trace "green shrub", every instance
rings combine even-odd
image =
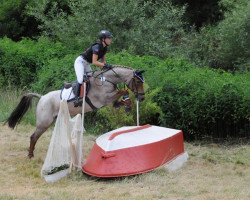
[[[21,41],[16,43],[11,40],[7,38],[2,38],[4,39],[0,39],[0,76],[1,74],[0,83],[0,87],[12,86],[20,88],[25,87],[31,88],[31,84],[37,81],[37,73],[42,66],[46,65],[51,58],[55,57],[58,59],[67,52],[66,48],[59,43],[53,43],[49,40],[45,38],[40,38],[37,42],[29,39],[24,39]]]
[[[213,70],[206,68],[198,68],[183,59],[177,58],[160,59],[152,56],[134,56],[125,51],[115,54],[109,53],[107,56],[108,63],[129,66],[135,69],[145,69],[146,91],[146,98],[144,102],[140,103],[140,124],[152,124],[181,129],[184,131],[186,138],[201,138],[204,136],[222,138],[231,136],[236,137],[240,136],[249,137],[250,89],[250,73],[243,74],[237,73],[233,74],[227,73],[221,70]],[[65,81],[72,81],[76,79],[73,65],[75,59],[80,53],[70,52],[60,43],[54,43],[45,38],[41,38],[37,41],[33,41],[25,39],[17,44],[6,38],[2,38],[0,42],[0,89],[6,85],[15,86],[21,89],[25,87],[32,90],[43,94],[52,90],[60,89]],[[125,125],[136,125],[136,106],[133,94],[131,95],[133,106],[132,114],[124,113],[123,108],[116,110],[110,107],[103,108],[94,113],[88,113],[86,120],[87,127],[97,133],[104,132]]]
[[[163,113],[161,120],[162,125],[183,130],[186,138],[189,139],[200,139],[204,137],[222,138],[231,137],[249,137],[250,120],[250,73],[233,75],[225,72],[206,69],[193,68],[184,73],[180,72],[173,72],[169,74],[169,77],[166,77],[164,86],[159,94],[155,96],[155,100],[161,108]]]
[[[87,113],[85,119],[86,119],[85,124],[88,131],[96,134],[100,134],[124,126],[136,126],[137,122],[136,101],[133,94],[130,92],[130,98],[132,102],[132,109],[130,113],[126,113],[123,106],[117,109],[110,106],[105,107],[98,110],[94,112]],[[147,91],[146,94],[145,100],[139,104],[139,121],[140,125],[149,124],[159,125],[159,117],[162,113],[160,107],[156,103],[152,101],[153,96],[159,91],[154,90],[152,91]]]
[[[249,51],[250,43],[250,5],[249,1],[245,0],[236,4],[232,7],[231,1],[229,7],[230,7],[229,11],[225,13],[225,19],[218,23],[218,25],[214,26],[203,27],[199,34],[195,31],[187,36],[183,46],[181,54],[186,56],[193,62],[200,66],[209,66],[215,68],[220,68],[229,71],[249,71],[250,69],[249,62],[250,64],[250,49]]]
[[[32,85],[32,89],[39,92],[44,93],[54,90],[61,89],[63,85],[64,81],[69,82],[76,80],[76,77],[74,69],[74,59],[78,56],[73,54],[69,54],[64,57],[60,59],[61,58],[54,58],[49,60],[47,64],[43,65],[43,67],[39,70],[37,75],[37,79]]]
[[[145,100],[143,102],[139,103],[139,119],[140,125],[149,124],[156,125],[160,125],[160,116],[162,115],[162,111],[160,107],[158,106],[156,102],[153,101],[153,99],[160,91],[160,89],[156,89],[152,90],[146,90]],[[132,104],[134,105],[133,108],[134,116],[136,116],[136,103]],[[135,102],[135,101],[136,100],[132,101]]]
[[[36,70],[39,64],[35,57],[34,53],[31,49],[34,44],[34,42],[26,40],[27,41],[22,41],[22,43],[16,43],[6,38],[5,39],[1,39],[0,46],[1,55],[0,64],[0,72],[2,76],[1,85],[2,86],[6,85],[8,86],[12,85],[14,86],[16,85],[20,87],[24,87],[24,86],[28,85],[35,80],[35,78]]]

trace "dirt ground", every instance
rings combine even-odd
[[[135,199],[141,200],[164,199],[179,200],[184,199],[205,200],[237,200],[235,199],[244,200],[250,199],[250,145],[242,145],[226,146],[214,144],[199,145],[191,143],[185,143],[185,148],[189,155],[189,159],[185,166],[175,172],[168,172],[163,166],[151,172],[135,176],[113,179],[101,179],[90,177],[80,172],[74,172],[70,175],[53,184],[46,183],[40,176],[40,171],[44,161],[48,147],[51,135],[51,130],[47,131],[39,140],[36,147],[34,159],[27,159],[27,150],[29,143],[29,139],[34,127],[26,125],[20,125],[17,129],[13,131],[0,124],[0,199],[30,199],[34,200],[51,199],[96,199],[100,200]],[[84,135],[84,157],[87,155],[95,141],[96,136]]]

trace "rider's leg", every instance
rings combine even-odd
[[[77,79],[76,97],[74,98],[76,99],[74,103],[75,107],[77,107],[79,102],[80,90],[83,80],[84,70],[83,60],[81,56],[80,56],[76,58],[74,65],[74,67]]]
[[[75,107],[77,107],[79,103],[80,96],[80,92],[81,86],[84,80],[84,76],[86,76],[85,73],[91,71],[91,68],[89,63],[80,56],[75,60],[74,67],[76,73],[77,79],[77,88],[76,99],[74,103],[75,105]]]

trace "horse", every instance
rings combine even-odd
[[[89,112],[107,105],[109,105],[115,102],[122,96],[128,92],[127,90],[119,90],[117,87],[118,84],[123,84],[127,86],[127,88],[133,92],[135,96],[139,101],[143,101],[145,97],[144,89],[143,85],[144,81],[142,74],[144,71],[135,70],[129,67],[117,65],[114,65],[111,69],[105,70],[101,70],[93,71],[89,77],[90,88],[85,98],[90,100],[85,105],[84,113]],[[71,88],[67,89],[52,91],[42,96],[42,95],[35,93],[28,93],[24,95],[21,99],[19,103],[16,107],[12,112],[5,122],[10,128],[14,129],[20,121],[31,105],[33,97],[39,98],[36,108],[36,128],[30,138],[30,145],[28,151],[28,157],[30,158],[34,157],[35,146],[37,142],[40,137],[51,125],[55,120],[58,114],[60,106],[60,101],[64,98],[68,98],[68,107],[70,115],[74,116],[82,112],[82,107],[75,107],[72,99],[74,99],[73,93]]]

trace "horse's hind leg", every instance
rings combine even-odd
[[[55,116],[54,118],[50,112],[49,115],[37,115],[37,123],[35,132],[31,135],[30,140],[30,144],[28,156],[30,158],[34,157],[34,153],[35,146],[38,140],[43,133],[48,129],[55,119]]]
[[[60,105],[60,91],[54,91],[42,96],[37,105],[36,114],[36,128],[35,132],[31,135],[30,140],[30,144],[28,156],[30,158],[34,156],[34,152],[35,146],[38,140],[43,133],[48,129],[55,119],[58,114],[59,109]]]
[[[28,157],[30,158],[34,157],[34,152],[35,146],[37,141],[40,137],[47,129],[48,128],[39,128],[37,127],[34,133],[31,135],[30,140],[30,146],[28,152]]]

